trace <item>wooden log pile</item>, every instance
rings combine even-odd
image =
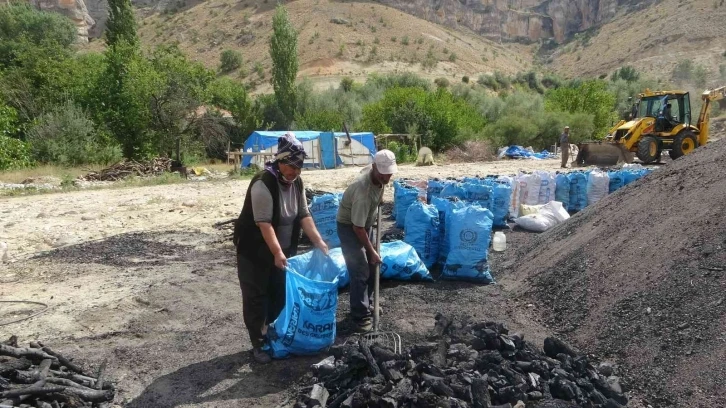
[[[160,157],[150,160],[140,162],[132,160],[124,160],[113,165],[98,172],[91,172],[79,178],[85,181],[116,181],[124,179],[131,176],[145,177],[152,176],[157,176],[165,172],[170,172],[172,165],[172,159]]]
[[[19,347],[15,335],[0,344],[0,408],[16,407],[61,408],[90,407],[108,407],[115,395],[115,386],[105,375],[105,361],[93,376],[86,372],[79,366],[66,357],[40,342],[31,342],[29,347]]]
[[[541,408],[564,407],[598,407],[613,408],[624,407],[629,402],[612,370],[596,369],[587,358],[559,339],[548,336],[542,350],[525,340],[523,333],[510,334],[506,326],[495,322],[454,322],[446,317],[439,315],[433,332],[427,342],[416,344],[400,355],[378,344],[367,345],[359,341],[331,347],[331,356],[313,366],[308,379],[313,386],[302,389],[294,408],[400,408],[405,407],[428,408],[493,408],[532,407]]]

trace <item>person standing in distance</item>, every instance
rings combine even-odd
[[[563,133],[560,136],[559,140],[562,158],[561,164],[561,168],[567,168],[567,164],[569,157],[569,133],[570,129],[569,126],[565,126]]]
[[[254,176],[249,185],[241,213],[235,225],[233,240],[237,250],[237,262],[238,274],[243,300],[243,315],[253,348],[253,357],[259,364],[271,362],[271,356],[262,350],[268,325],[276,319],[284,307],[286,300],[286,274],[287,258],[296,255],[301,228],[315,247],[327,254],[328,248],[319,233],[308,210],[303,183],[300,175],[306,154],[301,143],[290,131],[278,139],[278,148],[274,161],[266,163],[265,169]]]
[[[384,186],[388,184],[393,174],[397,172],[396,156],[389,150],[382,150],[375,154],[370,170],[363,172],[345,191],[337,213],[337,230],[341,244],[341,249],[350,277],[350,313],[357,332],[362,333],[369,332],[372,328],[372,316],[370,308],[373,289],[375,266],[382,263],[381,256],[376,251],[369,237],[383,194]]]

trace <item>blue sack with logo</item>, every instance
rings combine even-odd
[[[324,194],[313,197],[309,209],[317,229],[329,248],[340,247],[340,241],[337,232],[337,223],[336,218],[342,195],[338,194]]]
[[[488,263],[488,251],[491,237],[493,222],[493,214],[489,210],[473,204],[462,208],[453,208],[447,222],[449,239],[451,247],[440,278],[450,280],[462,280],[488,284],[493,282]]]
[[[394,192],[395,200],[394,205],[396,210],[396,214],[395,218],[396,222],[396,227],[400,228],[404,228],[406,214],[409,207],[418,200],[419,192],[417,188],[403,185]]]
[[[465,192],[465,200],[472,203],[476,203],[485,208],[491,209],[493,204],[493,197],[492,186],[484,183],[484,182],[480,180],[477,182],[472,182],[464,183],[462,186]]]
[[[570,200],[570,181],[567,175],[561,173],[556,175],[555,180],[556,187],[555,192],[555,201],[561,202],[563,204],[563,208],[568,209]]]
[[[336,334],[336,315],[338,300],[338,288],[339,272],[336,267],[324,264],[332,261],[319,250],[316,249],[308,253],[288,259],[288,266],[286,270],[286,299],[285,306],[280,314],[268,329],[266,350],[271,350],[273,358],[279,359],[294,355],[308,355],[320,353],[333,344]]]
[[[433,205],[437,208],[439,215],[439,262],[443,264],[446,260],[447,255],[449,251],[449,242],[447,232],[446,234],[448,219],[452,208],[460,208],[465,206],[464,201],[458,201],[457,197],[443,198],[434,197],[433,201]]]
[[[567,175],[570,182],[570,199],[568,207],[568,211],[582,211],[587,205],[587,182],[588,178],[585,173],[577,172],[572,172]]]
[[[438,260],[439,254],[439,215],[436,207],[417,201],[409,207],[405,220],[404,237],[404,241],[413,247],[427,268],[431,268]]]
[[[404,281],[433,281],[433,278],[413,247],[402,241],[394,241],[381,244],[381,257],[383,262],[381,265],[381,278],[386,279]]]

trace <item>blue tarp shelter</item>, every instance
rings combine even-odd
[[[366,165],[370,163],[376,152],[375,136],[370,132],[349,133],[351,140],[349,144],[345,132],[297,131],[292,131],[302,143],[308,156],[303,165],[307,168],[316,168],[329,169],[344,165]],[[284,135],[287,131],[255,131],[247,139],[244,145],[243,153],[265,153],[274,154],[277,149],[277,141],[280,136]],[[262,156],[245,155],[241,162],[241,167],[248,167],[252,164],[262,167],[264,160]]]

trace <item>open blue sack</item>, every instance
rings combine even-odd
[[[624,186],[624,181],[623,172],[619,171],[608,171],[609,181],[609,192],[610,194],[616,191]]]
[[[493,204],[491,209],[494,216],[493,222],[494,226],[501,227],[506,227],[511,199],[512,188],[507,182],[495,182],[493,185]]]
[[[340,241],[337,232],[337,223],[336,219],[338,210],[342,196],[339,194],[324,194],[313,197],[309,209],[315,223],[316,227],[329,248],[340,247]]]
[[[439,215],[436,207],[417,201],[409,207],[405,220],[404,237],[404,241],[413,247],[427,268],[431,268],[438,260],[439,254]]]
[[[456,182],[450,182],[445,185],[440,194],[440,198],[456,197],[462,200],[466,200],[466,192],[460,183]]]
[[[563,208],[568,209],[570,200],[570,181],[567,175],[561,173],[556,175],[555,180],[556,185],[555,194],[555,201],[561,202],[563,204]]]
[[[433,197],[439,197],[441,192],[446,184],[442,181],[437,179],[429,179],[427,189],[427,203],[431,204]]]
[[[386,279],[406,281],[434,281],[428,270],[414,248],[410,245],[402,241],[394,241],[381,244],[381,257],[383,262],[381,266],[381,278]]]
[[[447,255],[449,251],[449,241],[447,231],[447,224],[449,221],[449,216],[452,208],[463,208],[466,204],[462,201],[457,201],[458,199],[454,197],[452,198],[439,198],[437,197],[433,199],[433,203],[436,207],[439,213],[439,238],[440,236],[439,245],[439,262],[443,264],[446,260]]]
[[[493,221],[493,214],[487,209],[474,205],[470,205],[462,208],[453,209],[448,219],[448,235],[451,247],[442,272],[442,279],[453,280],[462,280],[483,283],[492,283],[493,279],[490,273],[488,263],[488,252],[491,236]]]
[[[570,198],[568,207],[568,211],[582,211],[587,205],[587,176],[585,173],[577,172],[572,172],[567,176],[570,182]]]
[[[288,259],[288,266],[286,270],[286,299],[285,306],[280,314],[268,329],[266,350],[271,350],[273,358],[285,358],[291,355],[304,355],[317,354],[333,344],[336,334],[336,315],[338,299],[339,268],[330,264],[334,262],[317,248],[311,252]]]
[[[414,202],[418,201],[419,192],[417,188],[403,185],[395,191],[395,201],[394,205],[396,209],[396,214],[395,218],[396,222],[396,227],[400,228],[404,227],[407,210]]]
[[[475,182],[468,182],[463,184],[462,186],[465,192],[465,200],[466,200],[472,203],[476,203],[485,208],[491,209],[493,204],[493,199],[492,186],[481,181]]]

